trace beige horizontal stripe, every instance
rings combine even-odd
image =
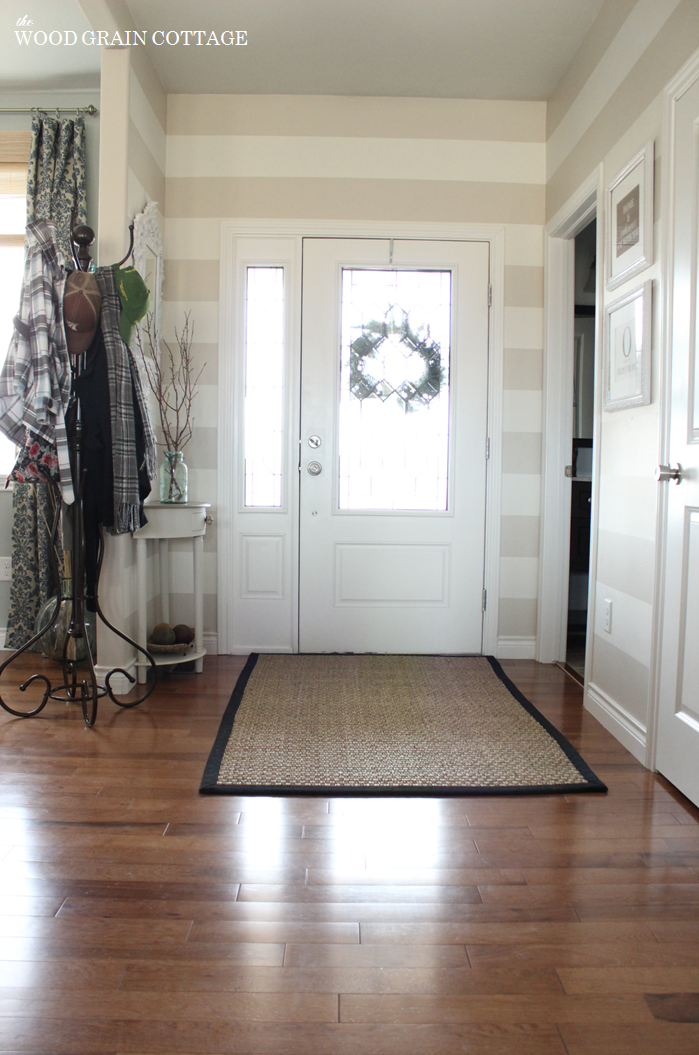
[[[498,614],[498,632],[500,636],[513,636],[532,637],[536,635],[537,625],[537,600],[533,598],[500,598]]]
[[[658,493],[657,484],[652,474],[652,466],[646,476],[612,475],[604,471],[604,460],[615,461],[612,452],[607,453],[603,446],[603,470],[600,476],[600,529],[647,540],[654,543],[656,532],[656,512]],[[617,448],[617,455],[624,452]]]
[[[543,267],[519,266],[505,266],[505,279],[504,302],[506,306],[517,307],[543,307],[544,287],[544,276]]]
[[[597,66],[628,16],[636,4],[638,0],[614,0],[614,3],[605,3],[587,35],[547,101],[547,138],[552,134]]]
[[[500,584],[499,591],[501,597],[536,599],[538,591],[538,557],[500,557]]]
[[[164,266],[163,298],[166,300],[211,301],[219,298],[220,265],[218,260],[175,260],[165,259]]]
[[[165,172],[167,140],[166,131],[161,125],[132,67],[131,67],[129,84],[130,88],[129,109],[130,115],[161,170]]]
[[[173,593],[188,593],[193,592],[193,571],[192,548],[191,540],[172,540],[170,546],[170,588]],[[203,592],[211,594],[217,590],[217,557],[215,553],[205,552],[203,556],[202,567]],[[185,452],[185,459],[188,463],[189,446]]]
[[[596,634],[593,640],[593,654],[592,681],[609,696],[642,724],[646,724],[649,678],[649,669]]]
[[[201,260],[205,259],[218,260],[220,255],[221,223],[219,218],[169,218],[165,219],[164,237],[166,259]],[[505,261],[507,266],[543,267],[543,226],[539,224],[507,224],[505,236]]]
[[[219,218],[186,218],[182,219],[166,217],[164,227],[164,250],[166,259],[214,259],[218,260],[220,256],[221,230],[221,222]]]
[[[170,618],[172,626],[182,622],[188,625],[193,625],[193,593],[180,593],[170,592]],[[204,592],[203,597],[203,607],[204,633],[215,633],[217,629],[217,594]],[[204,660],[205,669],[208,661]]]
[[[524,349],[504,349],[504,389],[517,390],[541,390],[543,386],[543,354],[542,350]]]
[[[650,105],[662,91],[666,84],[699,46],[699,11],[694,0],[684,0],[670,18],[596,119],[582,136],[548,183],[546,204],[547,220],[556,213],[594,168],[616,144],[633,123]]]
[[[175,331],[180,332],[183,326],[186,313],[190,315],[190,330],[193,330],[193,337],[198,343],[213,344],[218,342],[219,332],[219,306],[218,301],[198,301],[192,302],[187,300],[173,301],[163,301],[163,338],[170,343],[175,337]]]
[[[569,110],[549,139],[547,145],[549,175],[553,174],[573,148],[583,132],[588,128],[603,109],[624,79],[632,70],[681,0],[639,0],[592,74],[572,103]]]
[[[186,448],[185,459],[188,466],[193,469],[217,469],[217,445],[218,429],[208,427],[199,427],[195,425],[192,439]]]
[[[502,515],[517,516],[540,516],[540,497],[541,485],[540,466],[534,474],[530,475],[523,473],[503,473],[501,479],[502,494],[501,509]]]
[[[178,136],[168,135],[166,175],[173,177],[333,178],[454,181],[540,184],[546,182],[546,146],[542,143],[516,143],[500,141],[424,140],[409,138],[258,136]]]
[[[0,234],[0,247],[10,247],[21,248],[24,246],[25,236],[22,234]]]
[[[133,121],[129,121],[128,158],[129,166],[151,200],[161,203],[165,201],[165,177]]]
[[[544,261],[544,239],[542,226],[518,224],[519,225],[508,225],[505,237],[505,265],[543,267]]]
[[[532,516],[510,515],[501,517],[501,556],[508,557],[539,557],[539,516]]]
[[[543,345],[543,305],[536,307],[505,307],[504,330],[505,347],[517,347],[535,349],[541,349]]]
[[[503,432],[513,432],[522,433],[542,431],[542,405],[543,393],[539,390],[527,390],[519,391],[505,390],[503,394]]]
[[[502,433],[502,473],[507,474],[528,474],[535,475],[541,473],[541,433]]]
[[[217,502],[217,492],[218,470],[214,468],[194,468],[190,466],[189,479],[189,502],[206,502],[215,506]]]
[[[145,49],[131,47],[129,51],[130,64],[138,80],[144,94],[160,125],[163,129],[167,129],[167,104],[168,98],[157,73]]]
[[[598,580],[639,600],[652,604],[653,600],[655,559],[655,543],[647,539],[635,537],[608,530],[600,530],[598,537],[597,576]]]
[[[218,381],[218,343],[198,343],[194,342],[191,349],[195,371],[203,370],[200,377],[200,384],[217,385]]]
[[[545,138],[546,104],[542,102],[414,98],[264,95],[175,95],[168,96],[168,132],[174,135],[253,135],[386,137],[388,128],[393,136],[412,138],[506,140],[521,142],[543,142]]]
[[[166,214],[170,217],[202,217],[342,219],[381,220],[541,224],[544,216],[544,188],[536,185],[447,182],[332,179],[238,179],[212,178],[188,179],[168,178]]]
[[[195,426],[209,430],[214,429],[218,426],[218,384],[204,384],[200,377],[197,382],[197,388],[193,404],[193,419]],[[194,377],[198,376],[198,368],[195,367]]]

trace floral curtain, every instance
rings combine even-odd
[[[19,648],[34,635],[36,619],[41,607],[48,598],[56,595],[59,587],[53,572],[49,555],[50,535],[57,500],[55,488],[48,484],[15,483],[13,495],[12,574],[8,620],[5,648]],[[59,559],[59,575],[62,565],[60,522],[56,544],[56,555]],[[38,651],[40,645],[35,645],[33,650]]]
[[[86,202],[85,124],[81,115],[74,120],[53,118],[43,114],[35,114],[32,121],[32,136],[27,178],[27,220],[49,220],[56,224],[58,245],[68,266],[72,267],[71,226],[87,223]],[[49,559],[49,530],[52,522],[55,499],[51,485],[15,481],[14,485],[13,508],[12,575],[6,644],[8,648],[20,647],[32,636],[38,611],[46,599],[58,592],[60,585],[55,579]],[[57,558],[62,566],[62,552],[59,533]]]
[[[74,120],[53,118],[43,114],[35,114],[32,123],[32,133],[27,182],[27,222],[39,219],[50,220],[56,224],[58,232],[57,242],[67,264],[71,266],[72,257],[70,235],[72,214],[74,225],[87,224],[86,201],[85,120],[81,115]]]

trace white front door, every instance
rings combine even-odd
[[[692,800],[699,805],[699,392],[697,310],[697,206],[699,187],[696,131],[699,120],[699,80],[677,101],[675,114],[673,260],[671,353],[672,359],[669,459],[673,467],[679,462],[682,468],[680,485],[670,481],[658,485],[668,489],[668,506],[660,681],[660,706],[658,720],[657,769]]]
[[[306,238],[303,247],[302,358],[300,476],[299,648],[301,652],[475,653],[482,651],[487,425],[489,244],[481,242]]]

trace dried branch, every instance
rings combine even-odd
[[[193,376],[194,365],[191,351],[194,329],[190,321],[190,313],[185,313],[184,325],[179,333],[175,327],[176,351],[165,341],[161,341],[165,351],[158,351],[153,316],[148,314],[144,328],[146,333],[149,355],[143,350],[140,331],[136,329],[136,344],[145,378],[157,402],[164,445],[169,451],[182,451],[192,437],[194,420],[192,412],[192,404],[197,392],[197,383],[206,364]]]

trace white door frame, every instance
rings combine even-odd
[[[490,446],[486,500],[485,558],[485,582],[487,605],[484,617],[483,648],[485,654],[496,654],[497,646],[500,551],[504,318],[505,227],[501,225],[379,222],[230,219],[221,222],[220,299],[219,320],[218,515],[218,651],[223,655],[247,651],[236,638],[236,605],[240,588],[235,572],[237,547],[242,528],[240,519],[248,514],[239,510],[239,464],[237,428],[241,395],[239,385],[242,338],[240,291],[236,273],[236,239],[281,237],[295,239],[298,247],[288,288],[292,316],[298,329],[295,335],[296,348],[300,343],[301,247],[303,237],[450,240],[489,242],[492,295],[489,342],[488,427]],[[294,417],[289,430],[288,443],[298,449],[298,377],[292,403]],[[289,601],[295,613],[298,608],[298,580],[294,575]],[[298,523],[298,481],[292,489]],[[289,644],[289,652],[298,649],[298,633]]]
[[[543,664],[566,660],[571,498],[571,482],[564,474],[572,455],[574,348],[574,237],[597,217],[597,261],[604,260],[603,172],[600,164],[549,222],[545,230],[544,385],[541,515],[536,659]],[[597,561],[597,530],[599,498],[601,340],[600,323],[603,294],[603,266],[596,269],[597,284],[595,325],[596,343],[590,562],[588,613],[592,612]],[[588,619],[585,678],[587,686],[591,669],[593,620]]]
[[[699,51],[696,51],[665,88],[663,102],[661,190],[662,216],[660,257],[661,261],[660,304],[654,308],[661,313],[659,391],[658,464],[667,464],[669,460],[672,399],[672,331],[674,272],[674,251],[675,111],[676,103],[699,77]],[[662,655],[664,602],[666,579],[666,551],[668,520],[668,485],[658,488],[656,523],[655,570],[649,702],[646,728],[645,765],[652,770],[656,770],[656,757],[660,696],[660,660]]]

